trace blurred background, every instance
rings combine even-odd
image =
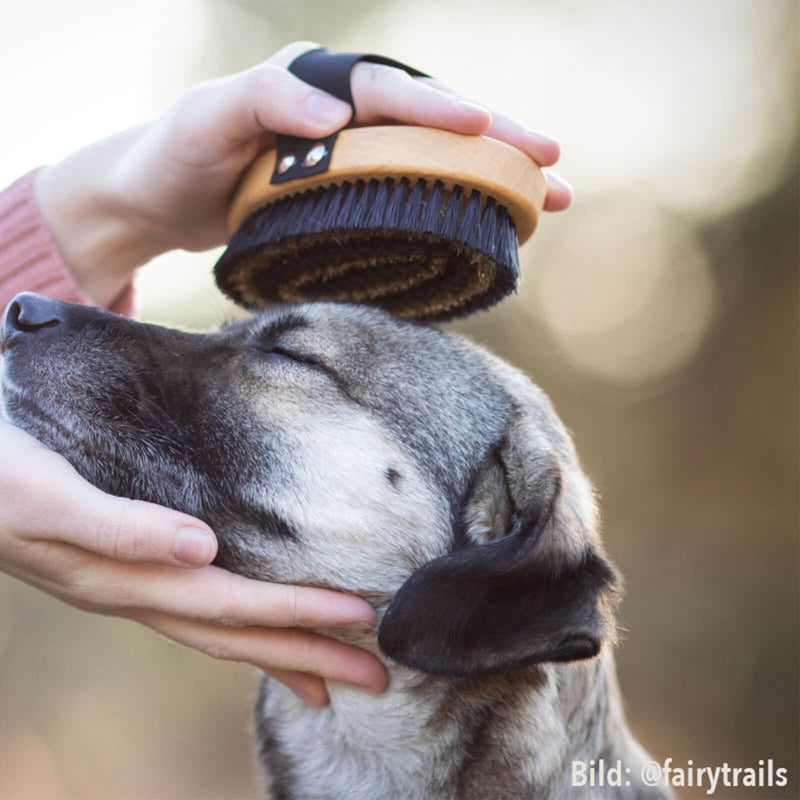
[[[560,139],[564,153],[558,170],[576,186],[576,203],[567,213],[546,216],[522,252],[524,280],[519,294],[492,311],[454,326],[522,368],[551,395],[600,493],[607,547],[627,578],[618,669],[630,720],[642,742],[657,758],[672,756],[676,764],[753,766],[770,757],[791,774],[785,790],[717,790],[715,798],[799,797],[798,778],[798,3],[790,0],[706,0],[658,2],[383,2],[352,0],[305,2],[139,1],[110,3],[74,1],[16,4],[0,9],[0,69],[5,122],[0,128],[0,186],[40,163],[54,162],[94,139],[159,115],[182,90],[198,82],[251,66],[294,39],[313,39],[336,49],[384,52],[432,73],[476,100]],[[253,798],[260,796],[249,731],[256,676],[249,667],[214,662],[127,623],[83,614],[0,575],[0,798]],[[197,329],[215,326],[236,313],[214,288],[209,272],[218,254],[171,253],[143,269],[138,284],[142,318]],[[683,790],[681,797],[704,797],[703,790]]]

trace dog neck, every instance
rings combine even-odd
[[[390,667],[390,686],[385,694],[374,698],[341,684],[328,683],[330,704],[322,708],[308,708],[283,686],[271,681],[265,682],[256,710],[263,759],[271,778],[272,797],[293,800],[321,798],[408,800],[440,800],[549,797],[571,797],[575,790],[572,786],[572,762],[604,759],[606,764],[618,760],[633,773],[646,757],[628,732],[617,691],[612,652],[605,652],[596,660],[575,665],[545,665],[521,669],[509,674],[476,679],[441,678],[421,675],[399,667]],[[638,797],[637,792],[621,790],[618,797]]]

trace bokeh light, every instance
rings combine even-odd
[[[617,191],[612,202],[602,201],[582,207],[579,213],[580,237],[572,237],[557,248],[557,256],[533,268],[530,314],[542,319],[564,358],[575,368],[592,377],[609,382],[643,387],[663,385],[664,378],[675,373],[691,359],[700,345],[715,312],[715,283],[705,256],[690,226],[675,216],[663,215],[647,195]]]

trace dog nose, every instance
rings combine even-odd
[[[62,324],[64,320],[63,304],[59,302],[31,292],[25,292],[16,296],[9,304],[5,312],[0,330],[0,339],[3,349],[7,348],[15,341],[25,336],[38,333],[45,329],[51,328]]]
[[[15,330],[26,332],[34,332],[42,328],[55,326],[62,322],[61,306],[59,302],[31,292],[25,292],[16,296],[11,302],[6,313],[6,323]]]

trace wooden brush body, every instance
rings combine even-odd
[[[493,139],[412,126],[379,126],[346,129],[338,133],[326,171],[274,183],[277,149],[259,156],[246,174],[233,200],[228,221],[234,236],[214,269],[219,288],[242,305],[260,309],[273,303],[312,300],[364,303],[379,306],[401,317],[438,322],[488,308],[516,289],[519,276],[518,244],[528,239],[536,227],[546,194],[546,179],[537,165],[519,150]]]
[[[325,173],[278,184],[269,183],[275,167],[276,150],[270,150],[258,158],[249,169],[235,195],[228,218],[229,229],[233,234],[249,214],[266,204],[310,188],[349,181],[391,178],[398,181],[405,177],[412,181],[422,178],[432,183],[440,179],[449,193],[457,185],[463,186],[465,198],[476,188],[484,198],[493,197],[498,205],[504,205],[515,223],[519,244],[524,243],[533,233],[543,206],[546,192],[546,180],[541,170],[530,157],[503,142],[483,136],[470,136],[431,128],[411,126],[372,126],[344,129],[339,135],[332,154],[330,167]]]

